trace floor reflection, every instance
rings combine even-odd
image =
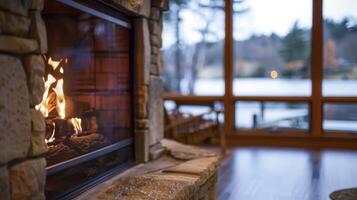
[[[328,195],[333,191],[343,188],[357,187],[357,151],[353,152],[345,151],[325,151],[293,149],[253,148],[238,148],[236,149],[231,149],[231,157],[227,158],[221,165],[219,173],[217,194],[219,200],[320,200],[325,200],[329,199]]]

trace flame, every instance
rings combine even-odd
[[[56,99],[56,108],[57,112],[61,119],[64,119],[65,117],[65,99],[63,89],[63,83],[64,83],[63,79],[59,79],[57,82],[56,86],[53,89],[56,94],[57,98]]]
[[[57,81],[56,80],[50,73],[47,77],[47,81],[45,81],[45,90],[42,98],[42,102],[39,104],[35,106],[36,110],[39,110],[42,114],[44,117],[48,117],[49,111],[50,113],[53,109],[53,107],[50,103],[52,99],[49,95],[50,86]]]
[[[46,144],[54,141],[55,139],[54,134],[55,136],[55,124],[53,121],[52,126],[53,124],[53,129],[51,137],[49,139],[45,139],[45,142]]]
[[[64,83],[63,78],[56,80],[56,79],[53,75],[49,74],[48,73],[47,79],[45,82],[45,91],[42,98],[42,102],[34,107],[40,111],[44,117],[48,117],[49,113],[53,110],[56,109],[58,114],[60,118],[64,119],[66,115],[65,114],[65,97],[63,89],[63,85]],[[53,70],[56,70],[59,66],[60,68],[59,70],[62,75],[64,73],[64,69],[60,65],[60,64],[63,59],[56,61],[49,57],[48,62],[49,65],[52,66]],[[55,92],[50,92],[51,85],[57,82],[56,86],[51,89]],[[65,60],[67,63],[67,58]]]
[[[71,118],[71,123],[73,124],[76,135],[77,134],[82,132],[81,122],[81,118]]]
[[[44,117],[48,117],[50,112],[51,112],[55,109],[56,109],[58,116],[62,119],[64,119],[66,115],[65,112],[65,105],[66,105],[64,92],[63,87],[64,82],[63,78],[57,79],[51,74],[48,74],[46,80],[44,80],[45,84],[45,90],[42,99],[41,103],[35,106],[36,110],[39,110]],[[63,59],[56,61],[49,57],[48,60],[48,64],[52,67],[54,71],[59,67],[59,71],[62,75],[64,73],[64,69],[60,65]],[[53,142],[55,139],[55,124],[53,121],[53,129],[52,134],[50,138],[45,140],[46,143]],[[67,63],[69,59],[65,58],[65,62]],[[55,87],[53,85],[56,83]]]
[[[48,60],[48,64],[52,66],[53,70],[57,70],[56,69],[59,65],[63,59],[62,59],[58,61],[56,61],[52,60],[51,56]]]

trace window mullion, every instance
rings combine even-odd
[[[317,136],[322,135],[322,90],[323,68],[323,9],[323,0],[313,0],[313,14],[312,37],[312,50],[311,68],[312,90],[311,115],[311,131],[312,135]]]

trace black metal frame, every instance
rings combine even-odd
[[[86,191],[107,180],[124,171],[130,167],[134,165],[133,162],[128,161],[128,162],[123,163],[112,169],[107,171],[99,176],[84,182],[81,184],[65,192],[58,195],[59,196],[54,197],[54,199],[66,200],[70,200],[76,197]]]
[[[131,28],[131,24],[129,19],[123,15],[118,12],[119,11],[112,7],[110,7],[102,2],[99,2],[95,0],[88,0],[84,1],[74,0],[56,0],[62,3],[67,5],[98,17],[112,22],[118,25],[129,29]]]
[[[78,0],[57,0],[57,1],[85,12],[93,15],[99,18],[109,21],[130,30],[130,48],[129,50],[130,54],[129,58],[130,88],[132,102],[135,102],[136,97],[135,82],[135,69],[134,56],[135,49],[134,32],[131,21],[127,16],[123,15],[121,10],[112,6],[107,3],[100,0],[88,0],[84,1]],[[131,103],[131,130],[130,128],[131,138],[127,139],[121,141],[94,151],[69,160],[50,166],[46,168],[47,176],[52,175],[68,168],[79,164],[105,155],[115,151],[119,151],[120,149],[129,148],[135,149],[134,146],[135,114],[135,104]],[[87,190],[132,166],[134,162],[130,160],[108,171],[73,188],[69,191],[63,193],[56,197],[56,199],[71,199]]]
[[[77,157],[50,166],[46,168],[47,174],[47,175],[51,175],[68,168],[84,162],[88,161],[112,152],[114,151],[130,145],[133,144],[133,139],[127,139],[108,146],[102,148]]]

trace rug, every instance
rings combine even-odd
[[[340,190],[333,192],[330,194],[330,198],[333,200],[357,200],[357,188],[352,188],[350,189],[346,189]]]

